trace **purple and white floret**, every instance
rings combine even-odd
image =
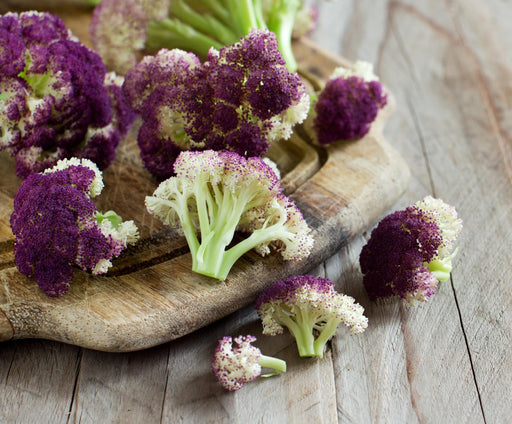
[[[173,175],[172,164],[180,152],[186,150],[228,150],[247,157],[264,155],[271,143],[290,137],[293,126],[306,118],[309,108],[309,98],[304,84],[298,74],[289,72],[278,49],[275,35],[266,30],[255,30],[239,42],[217,50],[210,49],[206,61],[202,62],[194,54],[180,50],[162,50],[155,56],[147,56],[126,75],[123,89],[126,99],[134,110],[142,116],[142,125],[137,137],[143,161],[148,170],[160,180]]]
[[[256,301],[255,306],[262,321],[263,329],[263,334],[274,335],[281,334],[285,326],[295,338],[300,356],[307,357],[315,356],[322,357],[327,343],[335,334],[339,324],[344,323],[350,330],[350,334],[360,334],[367,328],[368,320],[363,314],[364,308],[355,302],[352,297],[339,293],[335,289],[333,282],[328,279],[306,275],[292,277],[275,283],[261,294]]]
[[[103,0],[94,10],[89,28],[91,40],[95,49],[102,57],[108,68],[124,74],[138,63],[146,46],[148,22],[155,19],[164,19],[168,14],[170,0],[158,0],[154,1],[142,0]]]
[[[117,145],[129,128],[135,116],[119,95],[122,81],[107,73],[100,56],[80,42],[67,28],[60,18],[48,12],[8,13],[0,17],[0,100],[0,150],[5,149],[16,159],[16,175],[23,178],[33,172],[39,172],[54,165],[60,159],[74,157],[90,158],[102,169],[108,166],[114,158]]]
[[[316,99],[310,118],[312,125],[314,141],[318,144],[325,145],[341,140],[349,140],[362,138],[368,133],[381,108],[387,104],[387,94],[378,78],[373,72],[373,67],[369,62],[357,61],[352,68],[339,67],[335,69]]]
[[[180,226],[187,240],[192,256],[192,267],[193,271],[221,280],[225,279],[235,262],[244,254],[253,248],[263,256],[273,249],[279,250],[285,260],[299,261],[307,257],[311,251],[313,243],[309,228],[297,206],[282,193],[279,179],[272,167],[259,157],[246,158],[233,152],[207,150],[181,152],[174,164],[175,176],[162,182],[152,196],[146,197],[146,206],[149,212],[171,227]],[[236,230],[246,233],[246,237],[236,244],[231,245]]]
[[[86,159],[71,158],[59,161],[54,167],[43,172],[29,175],[22,183],[14,199],[14,209],[10,221],[15,240],[14,249],[15,263],[21,273],[36,280],[41,289],[51,296],[61,296],[67,292],[77,267],[83,270],[90,270],[93,275],[105,274],[112,265],[111,260],[118,255],[130,244],[134,244],[138,238],[138,231],[133,221],[122,221],[121,217],[112,211],[100,213],[90,198],[99,195],[103,187],[101,172],[94,163]]]
[[[402,210],[394,212],[382,219],[361,251],[360,262],[364,285],[371,299],[382,299],[396,296],[406,300],[411,304],[415,301],[426,301],[436,292],[438,283],[449,279],[452,268],[452,261],[458,249],[454,249],[454,244],[462,229],[462,220],[458,217],[455,209],[441,200],[428,196],[426,198]]]
[[[286,362],[280,359],[263,355],[260,350],[251,344],[256,341],[256,337],[250,335],[245,336],[239,336],[234,339],[236,346],[233,346],[233,339],[230,337],[224,337],[219,341],[214,354],[211,365],[212,371],[219,382],[227,391],[235,391],[241,388],[247,383],[252,381],[261,376],[262,371],[262,367],[273,369],[274,371],[268,374],[263,375],[264,377],[278,374],[286,371]]]

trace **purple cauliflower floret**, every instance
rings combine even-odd
[[[225,279],[235,262],[244,254],[253,248],[262,255],[269,254],[272,247],[278,249],[285,260],[299,261],[307,257],[311,251],[313,242],[309,229],[300,211],[290,199],[283,195],[278,178],[271,166],[259,157],[245,158],[233,152],[206,151],[182,152],[174,164],[176,175],[162,182],[152,196],[146,197],[146,206],[149,212],[171,227],[178,226],[182,228],[192,255],[192,271],[221,280]],[[247,233],[247,237],[235,244],[231,244],[236,230]]]
[[[238,43],[217,50],[211,49],[207,61],[203,63],[193,54],[178,50],[162,50],[155,56],[147,56],[127,73],[123,87],[125,97],[135,111],[141,114],[143,120],[138,139],[142,158],[147,169],[160,180],[173,175],[173,162],[181,150],[229,150],[248,157],[261,156],[266,153],[270,143],[290,136],[293,125],[305,119],[309,106],[309,99],[302,81],[297,73],[290,73],[286,68],[273,33],[256,29]]]
[[[319,94],[314,106],[314,111],[311,117],[313,123],[314,141],[323,146],[341,140],[349,140],[363,138],[369,131],[372,123],[378,115],[379,110],[387,104],[387,95],[377,77],[373,74],[372,65],[364,62],[356,62],[353,71],[342,68],[337,68],[327,82],[325,86]]]
[[[233,340],[231,337],[223,337],[218,343],[211,364],[212,371],[219,382],[227,391],[235,391],[241,388],[247,383],[254,380],[260,376],[262,372],[262,367],[269,368],[275,371],[264,375],[266,377],[272,375],[276,375],[282,372],[286,372],[286,362],[280,359],[263,355],[259,349],[251,345],[257,338],[251,335],[239,336],[234,339],[237,346],[233,347]]]
[[[457,216],[455,209],[442,201],[428,196],[423,200],[402,210],[392,213],[384,218],[372,232],[369,241],[363,248],[360,255],[361,270],[364,275],[363,282],[369,296],[372,300],[388,298],[396,296],[406,300],[411,304],[415,301],[426,301],[436,292],[438,283],[449,278],[452,268],[452,260],[457,250],[453,250],[453,245],[462,228],[462,222]]]
[[[0,17],[0,68],[4,71],[0,77],[0,142],[0,149],[7,149],[16,160],[16,173],[21,179],[34,172],[39,172],[52,166],[60,159],[72,157],[91,158],[102,170],[114,160],[116,148],[121,138],[125,135],[136,115],[125,104],[121,90],[122,79],[117,78],[112,74],[106,74],[105,67],[99,55],[80,43],[66,27],[60,18],[49,13],[25,12],[20,14],[8,13]]]
[[[101,172],[90,160],[73,158],[59,161],[55,167],[47,170],[43,173],[33,173],[22,182],[14,199],[14,209],[10,221],[15,240],[14,249],[15,263],[21,273],[36,280],[40,288],[51,296],[60,296],[66,293],[72,280],[76,267],[86,270],[91,270],[93,275],[105,273],[111,265],[112,258],[117,256],[130,244],[134,243],[138,238],[137,229],[132,221],[121,222],[121,218],[112,211],[103,214],[99,212],[91,199],[99,194],[103,187]]]
[[[262,321],[263,329],[263,334],[274,335],[281,334],[286,326],[294,337],[301,357],[323,356],[326,344],[335,334],[338,326],[343,322],[350,330],[351,334],[360,334],[367,328],[368,320],[363,314],[364,308],[356,303],[352,297],[339,293],[335,290],[334,283],[328,279],[306,275],[291,277],[282,281],[278,281],[262,293],[255,302],[255,306]]]

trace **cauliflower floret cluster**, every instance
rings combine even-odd
[[[364,275],[363,283],[371,299],[387,298],[397,296],[410,302],[428,300],[436,291],[439,282],[449,279],[452,268],[452,260],[458,250],[452,247],[462,228],[462,220],[458,218],[456,210],[439,199],[428,197],[408,207],[404,210],[397,211],[385,217],[372,232],[368,243],[363,247],[360,257],[361,270]]]
[[[141,115],[143,121],[138,136],[142,159],[148,170],[160,180],[172,175],[173,162],[182,150],[228,150],[248,157],[261,156],[266,153],[270,143],[290,137],[293,125],[302,122],[308,114],[309,100],[304,84],[298,74],[289,72],[278,49],[275,35],[266,30],[254,30],[238,43],[217,50],[211,49],[204,64],[195,54],[178,50],[162,50],[155,56],[147,56],[126,75],[123,91],[132,108]]]
[[[49,13],[25,12],[20,14],[8,13],[0,17],[0,150],[7,149],[16,161],[16,174],[21,178],[52,166],[60,159],[74,156],[91,159],[102,169],[108,166],[114,158],[117,145],[128,129],[135,116],[122,99],[121,90],[122,79],[115,78],[115,74],[107,74],[100,56],[79,42],[67,28],[60,18]]]
[[[377,77],[373,73],[373,68],[370,63],[359,61],[354,64],[354,69],[347,69],[342,67],[336,68],[323,89],[319,94],[314,106],[314,111],[311,115],[313,126],[315,142],[321,145],[326,145],[341,140],[350,140],[360,138],[367,134],[380,109],[387,104],[387,95]]]
[[[94,163],[86,159],[73,158],[59,161],[56,166],[41,173],[33,173],[23,181],[14,199],[14,209],[10,221],[15,240],[14,249],[15,263],[21,273],[36,280],[41,289],[51,296],[60,296],[66,293],[71,283],[76,267],[86,270],[91,270],[93,275],[106,273],[111,265],[112,258],[117,256],[130,244],[135,243],[138,238],[138,231],[133,221],[123,221],[113,210],[103,214],[98,211],[91,198],[99,195],[103,187],[101,173]]]
[[[286,371],[286,362],[280,359],[263,355],[260,350],[251,344],[256,341],[256,337],[249,335],[245,336],[238,336],[234,340],[237,346],[233,347],[233,339],[230,337],[224,337],[219,341],[214,354],[211,365],[212,371],[219,382],[227,391],[235,391],[241,388],[247,383],[254,380],[261,375],[262,367],[270,368],[274,370],[272,373],[263,375],[268,376],[278,374]]]
[[[263,329],[263,334],[274,335],[281,334],[286,326],[294,337],[301,357],[323,356],[326,344],[334,335],[339,324],[343,322],[350,330],[351,334],[360,334],[367,328],[368,320],[363,314],[364,308],[355,302],[352,297],[339,293],[335,290],[334,283],[328,279],[306,275],[292,277],[275,283],[261,294],[256,301],[255,306],[262,321]]]
[[[255,247],[260,254],[270,253],[270,248],[275,247],[286,260],[300,260],[306,258],[312,250],[313,242],[309,228],[300,211],[290,199],[282,194],[279,180],[272,168],[260,157],[245,158],[233,152],[207,150],[196,152],[187,151],[180,154],[174,165],[175,176],[162,182],[152,196],[146,197],[146,205],[149,212],[171,227],[181,225],[192,255],[192,271],[222,280],[226,278],[233,264],[244,254]],[[247,237],[236,244],[230,246],[236,230],[248,233]]]

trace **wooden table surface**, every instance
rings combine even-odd
[[[0,344],[0,423],[334,423],[509,423],[512,419],[512,55],[512,1],[508,0],[338,0],[334,1],[314,0],[319,10],[318,30],[310,37],[327,50],[352,60],[363,59],[374,63],[379,77],[394,94],[398,105],[384,132],[387,140],[407,159],[413,175],[408,189],[392,210],[401,209],[430,193],[455,206],[465,222],[451,280],[442,284],[430,302],[414,306],[398,301],[380,305],[370,302],[364,290],[357,257],[369,234],[362,234],[313,272],[335,281],[339,290],[354,297],[365,307],[370,324],[365,334],[350,337],[341,327],[322,359],[300,359],[290,334],[275,337],[261,336],[261,324],[251,306],[180,339],[148,350],[121,354],[105,353],[42,340],[9,341]],[[235,393],[227,393],[218,385],[210,371],[210,361],[217,340],[224,335],[250,334],[258,336],[257,345],[267,354],[286,359],[289,372],[278,377],[257,380]]]

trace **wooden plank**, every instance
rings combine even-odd
[[[403,328],[379,346],[393,348],[395,352],[387,352],[386,360],[393,361],[393,376],[399,368],[398,382],[391,386],[395,393],[388,393],[390,383],[381,379],[386,375],[386,365],[378,365],[376,376],[358,385],[360,396],[354,396],[340,416],[362,420],[403,421],[411,412],[419,422],[459,421],[468,422],[506,422],[510,413],[511,362],[510,355],[510,300],[507,275],[510,267],[510,166],[511,150],[510,127],[507,112],[510,108],[510,55],[504,54],[507,40],[501,39],[493,28],[495,21],[510,22],[510,10],[499,16],[483,4],[456,2],[450,7],[440,3],[390,2],[385,6],[362,1],[353,6],[358,14],[350,17],[350,22],[357,22],[358,30],[352,37],[344,28],[343,45],[364,51],[374,49],[374,42],[362,42],[376,32],[382,35],[374,57],[380,76],[391,88],[400,106],[386,128],[394,134],[393,141],[413,166],[410,188],[399,205],[411,203],[428,191],[455,205],[465,221],[465,229],[461,238],[461,251],[454,263],[453,282],[455,291],[447,284],[443,284],[439,293],[428,305],[417,310],[403,307],[391,311],[391,318]],[[374,343],[371,355],[358,362],[356,369],[367,378],[374,373],[364,363],[377,360]],[[354,379],[342,373],[336,389],[353,391]],[[404,367],[411,353],[415,366],[411,382],[409,367]],[[443,332],[429,330],[424,324],[439,322]],[[364,15],[370,7],[382,7],[385,13]],[[388,323],[388,317],[379,316],[379,324]],[[490,220],[489,211],[501,211]],[[380,16],[380,25],[373,25],[376,15]],[[487,266],[482,266],[482,258],[488,258]],[[344,361],[334,369],[343,370]],[[463,330],[458,322],[460,309]],[[373,331],[370,327],[366,337],[371,337]],[[365,391],[370,391],[367,406]],[[464,344],[467,337],[470,351]]]
[[[486,422],[505,422],[509,420],[512,402],[511,388],[512,384],[512,295],[510,291],[510,274],[512,233],[510,229],[512,224],[512,128],[509,111],[512,104],[512,57],[504,52],[504,42],[499,37],[492,17],[496,14],[487,3],[458,1],[450,11],[453,22],[454,44],[451,57],[446,63],[446,75],[458,75],[450,81],[450,94],[447,98],[446,111],[459,111],[453,118],[459,129],[460,137],[433,141],[430,154],[443,172],[435,172],[432,178],[437,191],[441,196],[452,196],[459,205],[467,229],[462,240],[461,253],[454,273],[453,282],[469,346]],[[507,10],[508,21],[512,20],[512,10]]]
[[[430,346],[419,345],[416,350],[413,339],[431,333],[421,325],[425,312],[419,320],[413,310],[409,315],[406,307],[398,303],[387,305],[375,305],[369,301],[362,285],[362,278],[358,265],[358,256],[364,240],[359,238],[327,261],[327,277],[339,282],[340,290],[353,296],[365,306],[371,324],[364,334],[357,337],[347,336],[343,329],[338,330],[338,337],[332,341],[338,403],[338,418],[340,422],[436,422],[435,411],[447,411],[457,418],[458,406],[445,405],[452,401],[438,392],[445,380],[436,376],[445,372],[454,373],[447,381],[453,381],[455,391],[461,380],[471,386],[473,382],[462,333],[459,329],[455,306],[448,293],[447,301],[452,303],[450,336],[456,335],[459,342],[457,350],[462,357],[462,368],[446,368],[443,362],[432,361],[430,369],[416,352],[423,350],[426,358],[433,356]],[[428,169],[414,125],[414,119],[407,107],[409,86],[404,86],[404,81],[408,81],[400,67],[403,63],[397,63],[396,51],[401,46],[386,38],[386,49],[381,53],[376,49],[373,61],[379,65],[377,72],[393,91],[399,107],[396,114],[392,116],[386,130],[394,134],[393,142],[414,163],[409,189],[397,205],[404,206],[416,201],[430,190]],[[342,51],[341,47],[356,45],[355,49],[368,50],[374,46],[369,41],[375,34],[386,34],[386,5],[358,2],[353,4],[353,11],[357,16],[348,15],[351,22],[358,26],[358,31],[351,34],[345,27],[338,38],[344,41],[337,48]],[[478,405],[477,392],[473,389],[466,393],[457,393],[462,399],[459,405],[462,412],[468,404],[474,410]],[[334,20],[346,10],[350,10],[352,5],[335,5],[325,3],[321,7],[328,10],[329,19]],[[451,336],[441,343],[445,354],[453,348]],[[443,408],[433,408],[429,403],[438,401],[443,397]],[[415,357],[419,356],[418,365],[414,364],[410,356],[410,350],[415,350]],[[381,11],[368,16],[363,12],[371,7]],[[431,391],[427,390],[430,384],[436,388]],[[432,378],[433,371],[436,377]]]
[[[508,271],[511,261],[510,251],[506,246],[510,246],[510,205],[511,183],[510,175],[511,153],[510,127],[504,111],[508,110],[512,91],[510,83],[511,70],[509,58],[503,55],[486,5],[457,3],[455,8],[449,9],[452,18],[450,30],[443,33],[443,43],[438,43],[437,50],[424,51],[423,55],[436,54],[445,58],[443,65],[443,79],[421,78],[430,83],[424,87],[424,93],[430,93],[442,101],[433,102],[430,96],[423,97],[421,103],[413,102],[430,165],[434,192],[456,206],[465,221],[465,230],[461,238],[461,253],[456,260],[453,275],[453,283],[469,348],[485,419],[489,422],[505,422],[510,412],[510,388],[512,383],[510,330],[512,323],[510,312],[511,299],[508,288]],[[437,77],[439,70],[431,68],[425,59],[423,69]],[[481,260],[487,256],[487,267],[482,267]],[[496,216],[489,217],[493,210],[502,211]],[[488,266],[493,270],[489,279]],[[485,280],[486,287],[483,291],[481,285]],[[436,128],[436,134],[431,133],[431,128]]]
[[[22,341],[2,344],[0,356],[0,423],[66,423],[71,400],[74,389],[75,374],[79,363],[78,348],[60,343],[35,341]]]
[[[112,354],[84,349],[81,358],[79,372],[77,376],[77,390],[73,398],[69,416],[69,423],[96,423],[100,421],[106,423],[160,423],[162,404],[166,383],[166,370],[169,359],[169,346],[162,345],[155,348],[139,352]]]
[[[338,421],[343,422],[369,422],[376,423],[399,422],[415,423],[460,422],[482,422],[478,395],[474,383],[463,334],[460,327],[457,309],[450,284],[442,284],[434,298],[425,304],[411,306],[404,302],[396,300],[383,303],[370,301],[364,289],[358,259],[362,247],[366,242],[366,238],[360,236],[338,254],[329,259],[326,264],[327,276],[338,283],[339,290],[354,297],[365,309],[365,314],[369,319],[368,329],[360,336],[351,336],[342,328],[338,329],[337,336],[332,342],[332,351],[337,392],[340,403],[338,407]]]

